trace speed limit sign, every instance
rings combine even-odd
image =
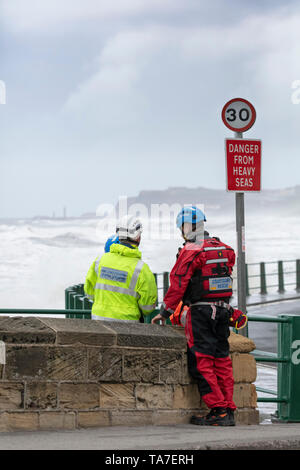
[[[226,103],[222,111],[222,119],[225,125],[231,130],[235,132],[243,132],[249,130],[253,125],[256,119],[256,112],[254,106],[248,101],[244,99],[240,98],[234,98]]]

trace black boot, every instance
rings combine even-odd
[[[234,411],[233,409],[229,408],[227,408],[227,412],[229,417],[230,426],[235,426]]]
[[[192,416],[191,420],[191,424],[206,426],[232,426],[232,419],[230,419],[229,414],[226,408],[214,408],[208,413],[209,414],[203,417],[193,416]]]
[[[191,424],[200,425],[205,425],[207,419],[208,420],[212,414],[214,410],[212,408],[211,411],[205,416],[201,416],[193,415],[191,418]]]

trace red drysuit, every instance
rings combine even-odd
[[[235,254],[233,249],[216,238],[207,237],[202,242],[186,243],[182,249],[170,274],[170,286],[164,298],[160,314],[167,319],[175,310],[181,300],[190,307],[186,317],[185,331],[188,349],[188,365],[190,374],[197,381],[200,395],[205,403],[209,408],[221,407],[235,409],[236,407],[233,401],[233,390],[234,384],[231,361],[229,355],[229,313],[227,309],[221,306],[223,301],[228,302],[232,294],[232,284],[231,275],[235,260]],[[220,306],[214,303],[220,301]]]

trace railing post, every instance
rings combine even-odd
[[[70,291],[69,298],[69,306],[70,310],[74,310],[76,309],[76,305],[75,302],[77,294],[77,290],[73,290],[75,291]],[[68,318],[75,318],[75,314],[74,313],[70,313],[72,314],[69,314]]]
[[[84,290],[84,284],[79,284],[78,287],[78,293],[81,295],[85,295]]]
[[[283,265],[283,261],[278,261],[278,291],[279,293],[283,293],[284,291],[284,280]]]
[[[260,293],[263,295],[267,293],[266,282],[265,264],[266,263],[262,262],[260,264]]]
[[[83,309],[83,297],[79,292],[75,297],[75,309],[79,310]]]
[[[168,272],[164,272],[163,275],[163,296],[165,296],[169,288],[169,274]]]
[[[67,300],[68,305],[68,309],[73,309],[74,307],[74,295],[76,295],[76,291],[72,288],[67,292],[68,298],[68,302]],[[66,314],[66,318],[73,318],[73,315],[71,314]]]
[[[90,310],[90,313],[88,314],[84,314],[84,318],[87,319],[91,319],[92,317],[91,311],[93,302],[87,297],[85,296],[83,299],[83,309],[86,310]]]
[[[278,364],[278,397],[286,399],[286,403],[279,403],[278,410],[278,419],[287,422],[300,422],[300,402],[299,398],[300,382],[300,316],[296,315],[280,315],[280,317],[287,318],[289,319],[289,323],[281,323],[278,332],[278,353],[280,357],[285,357],[289,359],[288,363],[284,363]]]
[[[65,309],[69,309],[69,288],[68,288],[66,289],[65,290]]]
[[[93,301],[91,300],[86,296],[85,295],[83,302],[83,306],[84,310],[90,310],[92,309]]]
[[[296,291],[299,292],[300,292],[300,259],[297,259],[296,262]]]

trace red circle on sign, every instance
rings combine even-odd
[[[254,107],[250,102],[245,99],[241,98],[234,98],[227,102],[224,106],[222,110],[222,120],[226,127],[235,132],[243,132],[249,130],[253,125],[256,119],[256,111]],[[225,117],[225,113],[229,105],[238,101],[239,101],[243,102],[248,105],[250,109],[252,114],[251,119],[248,123],[248,124],[241,128],[238,128],[234,127],[228,123]]]

